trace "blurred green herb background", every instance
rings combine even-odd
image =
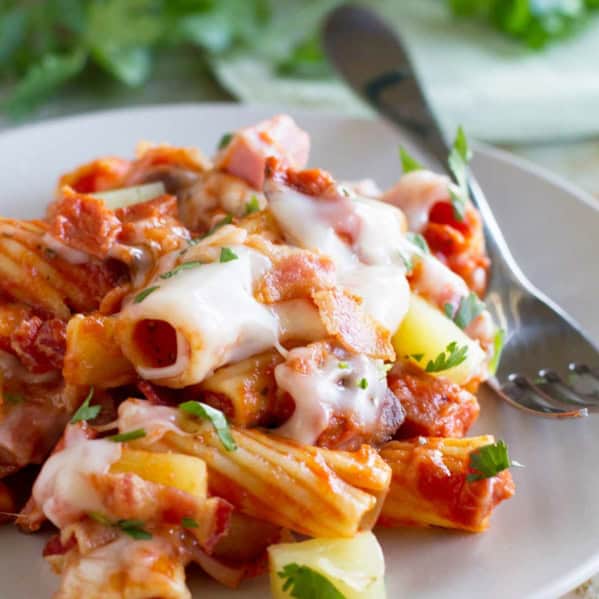
[[[156,55],[163,50],[187,47],[197,49],[198,60],[210,66],[210,59],[234,50],[256,54],[267,59],[276,73],[283,77],[327,77],[331,74],[318,43],[317,23],[326,11],[340,2],[333,0],[0,0],[0,84],[12,88],[1,108],[11,116],[19,119],[41,104],[67,82],[77,81],[84,72],[101,72],[127,86],[142,86],[151,76]],[[574,34],[582,27],[591,11],[599,7],[599,0],[437,0],[447,4],[447,8],[458,18],[477,19],[483,27],[490,25],[532,48],[541,49],[549,43]],[[281,39],[287,35],[291,43],[274,45],[268,32],[275,30]],[[311,14],[309,19],[296,19],[297,10]],[[376,8],[379,1],[363,2]],[[394,0],[419,2],[423,0]]]

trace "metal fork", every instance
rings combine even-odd
[[[574,320],[528,281],[513,258],[487,201],[475,180],[470,174],[469,183],[471,198],[480,211],[484,224],[487,249],[492,265],[486,303],[491,313],[506,332],[506,341],[498,372],[488,383],[499,395],[513,406],[532,414],[556,418],[581,417],[599,406],[599,351]],[[425,97],[402,41],[377,15],[363,7],[344,5],[334,10],[327,19],[323,33],[324,48],[332,63],[350,86],[378,112],[410,133],[421,147],[431,153],[445,169],[449,148]]]

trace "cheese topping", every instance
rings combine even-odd
[[[365,310],[392,332],[396,330],[407,311],[409,303],[409,287],[407,282],[402,241],[404,237],[404,222],[401,212],[392,206],[373,199],[356,197],[352,199],[345,197],[334,200],[321,200],[269,181],[266,191],[271,210],[289,242],[309,250],[326,254],[335,262],[339,284],[363,298]],[[351,223],[354,234],[353,244],[344,241],[335,229],[337,223]]]
[[[233,246],[229,248],[238,257],[227,262],[216,262],[184,270],[167,279],[156,279],[151,285],[159,288],[137,303],[129,303],[121,312],[119,318],[124,327],[121,337],[124,353],[134,364],[138,373],[144,378],[174,387],[182,387],[200,382],[215,369],[230,362],[238,361],[277,345],[278,341],[278,322],[274,313],[253,297],[253,286],[271,266],[270,260],[262,254],[244,246]],[[144,353],[148,348],[140,347],[135,337],[135,326],[145,320],[164,321],[176,331],[176,357],[170,365],[159,367],[144,362]]]
[[[51,522],[60,528],[81,518],[84,514],[95,511],[104,512],[101,499],[90,481],[89,475],[93,473],[107,473],[111,465],[121,457],[121,445],[107,440],[81,440],[50,456],[44,465],[34,485],[32,494],[37,504]]]
[[[275,379],[280,390],[288,392],[293,398],[295,403],[295,410],[290,418],[280,427],[276,429],[278,433],[301,443],[314,445],[322,432],[328,427],[330,418],[333,413],[343,415],[349,418],[358,426],[366,429],[376,426],[382,402],[387,390],[387,383],[382,361],[370,359],[363,355],[355,355],[341,362],[334,354],[328,354],[323,364],[308,373],[300,372],[287,362],[278,365],[275,369]],[[289,359],[310,359],[310,350],[306,348],[296,348],[289,352]]]

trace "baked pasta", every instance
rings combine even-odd
[[[269,569],[275,597],[303,597],[308,587],[326,597],[384,598],[384,558],[372,531],[377,525],[435,527],[476,532],[484,530],[496,505],[514,494],[506,445],[490,436],[465,437],[480,412],[475,390],[492,374],[499,357],[501,335],[482,302],[489,266],[479,214],[456,183],[412,165],[395,186],[383,193],[371,181],[339,182],[322,169],[307,167],[310,139],[289,116],[282,115],[225,135],[211,160],[196,149],[143,143],[133,159],[102,157],[61,176],[44,218],[33,221],[0,220],[0,506],[24,531],[35,532],[45,524],[57,530],[42,553],[61,578],[57,598],[189,598],[185,570],[192,562],[230,588]],[[39,469],[27,496],[16,482],[25,467]],[[463,136],[455,151],[467,162]]]

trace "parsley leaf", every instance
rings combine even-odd
[[[126,534],[137,540],[148,540],[152,538],[151,534],[143,528],[144,524],[143,521],[131,519],[132,520],[124,519],[116,522],[116,526],[122,530]]]
[[[470,457],[470,469],[473,471],[467,475],[467,481],[471,482],[493,477],[502,471],[513,466],[523,467],[517,462],[512,462],[509,457],[507,446],[504,441],[500,440],[495,443],[483,446],[471,452]]]
[[[233,137],[233,133],[228,132],[224,134],[223,134],[217,146],[219,150],[221,150],[228,146],[231,141]]]
[[[485,303],[480,300],[474,292],[470,292],[468,296],[461,298],[457,311],[453,315],[453,307],[449,304],[445,304],[445,312],[455,323],[459,327],[463,330],[480,314],[486,309]]]
[[[403,174],[406,174],[410,172],[419,170],[423,170],[423,165],[409,154],[403,146],[399,146],[399,155],[401,163]]]
[[[194,239],[192,239],[187,243],[190,245],[196,245],[200,241],[208,237],[222,227],[227,224],[231,224],[233,219],[232,215],[228,214],[219,221],[208,231],[202,235]]]
[[[191,262],[186,262],[179,265],[173,269],[160,275],[160,279],[168,279],[176,276],[179,272],[193,268],[204,264],[200,261],[189,261]]]
[[[423,253],[428,255],[430,254],[430,250],[426,240],[422,235],[418,233],[409,232],[405,235],[411,243],[415,245],[422,250]]]
[[[26,400],[23,395],[19,393],[13,392],[4,392],[2,396],[4,401],[14,405],[22,403]]]
[[[409,356],[418,362],[421,362],[424,357],[424,353],[414,353]]]
[[[441,372],[455,367],[464,362],[467,358],[468,346],[458,347],[457,342],[453,341],[447,346],[445,351],[440,353],[434,360],[429,360],[425,367],[425,371],[430,373]]]
[[[224,263],[232,261],[238,259],[238,256],[231,249],[226,247],[222,247],[221,250],[219,260],[222,263]]]
[[[134,430],[123,433],[116,434],[108,437],[105,439],[115,442],[126,442],[142,438],[146,436],[146,432],[144,428],[134,429]]]
[[[183,517],[181,521],[182,528],[186,528],[190,529],[194,528],[198,528],[199,526],[198,522],[194,519],[190,517]]]
[[[333,584],[328,578],[318,572],[307,566],[299,565],[296,563],[290,563],[285,566],[277,574],[281,579],[285,580],[283,587],[283,591],[288,592],[291,597],[295,599],[345,599],[345,597]]]
[[[105,515],[100,512],[93,511],[86,514],[93,520],[105,526],[115,527],[121,529],[126,534],[137,540],[148,540],[152,538],[152,534],[144,529],[144,522],[140,520],[128,519],[123,519],[113,522]]]
[[[349,368],[349,366],[348,362],[344,361],[339,361],[338,364],[338,368],[341,369],[345,369]]]
[[[497,371],[505,341],[506,331],[503,329],[498,329],[495,334],[494,338],[493,347],[494,348],[493,355],[489,363],[489,371],[491,375],[495,375]]]
[[[133,303],[140,303],[151,294],[160,288],[159,286],[153,286],[145,289],[135,296]]]
[[[260,204],[258,199],[257,196],[253,195],[250,200],[246,205],[245,208],[245,215],[247,215],[260,211]]]
[[[216,409],[206,404],[195,401],[188,401],[179,405],[179,409],[186,413],[204,420],[209,420],[213,426],[221,442],[227,451],[233,451],[237,449],[236,443],[233,437],[226,418],[222,411]]]
[[[358,384],[359,387],[364,390],[368,388],[368,382],[366,378],[361,378]]]
[[[94,395],[94,387],[92,386],[89,391],[88,395],[84,401],[80,406],[73,416],[70,422],[73,424],[78,422],[83,421],[91,420],[98,416],[102,408],[98,405],[90,406],[90,402]]]
[[[465,209],[469,195],[467,172],[468,164],[472,157],[472,153],[469,147],[465,133],[461,125],[458,129],[453,145],[448,158],[448,164],[457,184],[451,184],[449,191],[453,208],[454,218],[458,221],[463,222],[465,215]]]

